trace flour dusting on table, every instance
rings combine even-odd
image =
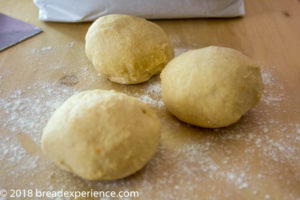
[[[3,169],[11,179],[26,177],[26,181],[20,184],[27,188],[36,188],[42,187],[33,181],[34,177],[47,173],[49,176],[43,177],[46,188],[42,189],[54,190],[65,189],[72,190],[88,188],[94,188],[100,190],[128,190],[133,187],[140,192],[141,199],[148,199],[153,198],[171,200],[188,198],[201,199],[197,194],[211,192],[211,200],[221,195],[227,198],[235,198],[239,191],[272,200],[272,194],[261,192],[268,191],[268,186],[263,185],[266,178],[275,175],[279,180],[282,173],[288,173],[288,169],[281,171],[275,166],[292,161],[299,164],[300,124],[296,123],[283,124],[276,118],[276,113],[286,112],[282,107],[282,103],[288,98],[285,94],[283,85],[272,75],[272,70],[263,70],[263,77],[265,88],[261,103],[243,117],[239,123],[224,129],[215,129],[211,130],[198,128],[182,123],[168,114],[161,114],[162,125],[167,121],[175,126],[163,128],[162,137],[169,138],[172,144],[163,139],[158,151],[151,161],[138,173],[125,179],[110,182],[104,181],[86,181],[68,173],[60,170],[42,156],[39,147],[42,130],[51,115],[67,98],[80,91],[89,87],[75,87],[63,85],[58,82],[49,83],[38,80],[33,84],[23,87],[0,96],[0,108],[1,116],[6,116],[0,119],[1,129],[5,134],[0,136],[0,159]],[[135,96],[142,101],[152,106],[158,111],[166,112],[161,96],[161,88],[159,76],[156,76],[147,83],[133,87],[138,88],[140,92],[133,92],[129,89],[122,89],[125,93]],[[87,66],[81,66],[77,75],[80,81],[95,82],[97,77],[91,75]],[[250,159],[254,159],[254,155],[259,157],[256,167],[249,165]],[[295,199],[300,197],[288,191],[285,199]],[[188,131],[193,139],[189,140],[181,134],[182,130]],[[208,192],[194,183],[209,185]],[[0,184],[2,188],[11,187],[4,179]],[[244,156],[233,154],[235,148],[242,152]],[[33,52],[50,51],[49,46]],[[300,183],[300,171],[293,173]],[[0,82],[9,77],[9,75],[0,75]],[[285,184],[298,184],[286,178]],[[263,105],[273,112],[261,109]],[[24,144],[24,139],[29,141],[30,146]],[[254,131],[253,126],[259,127],[259,131]],[[222,183],[222,187],[215,185],[216,182]],[[217,155],[222,155],[222,159],[216,159]],[[279,88],[279,92],[274,92],[274,88]],[[184,141],[176,143],[181,137]],[[33,147],[37,149],[29,153]],[[58,67],[53,70],[59,70],[62,68]],[[71,41],[70,46],[74,46]],[[164,132],[167,128],[169,132]],[[253,170],[258,172],[253,174]]]

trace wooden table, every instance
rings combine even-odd
[[[300,0],[246,0],[246,14],[245,18],[224,19],[158,20],[154,22],[161,26],[168,34],[176,50],[177,55],[186,50],[213,45],[231,47],[239,50],[261,63],[265,85],[264,95],[259,105],[246,114],[237,124],[221,129],[204,129],[190,126],[179,121],[168,112],[161,101],[159,77],[155,77],[147,83],[133,86],[124,86],[112,83],[98,76],[92,65],[88,62],[84,52],[84,38],[90,23],[71,24],[42,22],[38,20],[38,10],[30,0],[0,0],[0,12],[43,28],[44,32],[0,53],[0,188],[6,189],[10,196],[14,189],[51,190],[72,190],[87,191],[92,189],[106,191],[137,190],[140,195],[139,199],[282,199],[291,200],[300,198],[300,53]],[[150,104],[160,117],[162,125],[160,149],[147,166],[136,174],[125,179],[110,182],[104,181],[86,181],[60,170],[44,157],[40,150],[40,136],[47,120],[51,114],[63,101],[76,92],[93,88],[114,89],[135,96]]]

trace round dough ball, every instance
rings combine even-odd
[[[224,127],[232,124],[236,122],[250,109],[258,103],[263,89],[263,85],[260,71],[260,67],[247,57],[238,51],[228,48],[213,46],[196,50],[192,50],[185,53],[172,60],[164,69],[161,74],[162,94],[163,100],[169,111],[182,121],[201,127],[212,128]]]
[[[86,35],[86,44],[85,48],[87,56],[98,72],[113,82],[124,84],[134,84],[144,82],[150,79],[154,75],[160,72],[163,68],[174,56],[174,50],[165,32],[157,25],[142,18],[125,15],[115,14],[101,17],[94,22],[89,29]]]
[[[42,140],[42,150],[54,163],[63,169],[74,173],[83,178],[91,180],[101,179],[104,180],[112,180],[122,178],[131,175],[143,167],[150,159],[154,154],[158,146],[160,137],[160,121],[152,109],[147,105],[133,97],[113,91],[99,90],[92,90],[82,92],[71,97],[58,108],[51,117],[43,131]]]

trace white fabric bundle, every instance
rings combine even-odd
[[[34,3],[39,7],[39,16],[40,20],[49,21],[71,22],[92,21],[103,15],[112,14],[125,14],[143,17],[149,19],[159,19],[182,18],[216,17],[232,17],[243,16],[245,12],[244,9],[244,4],[243,0],[84,0],[86,1],[78,0],[34,0]]]

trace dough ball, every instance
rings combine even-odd
[[[86,36],[86,44],[85,48],[87,56],[99,73],[114,82],[124,84],[134,84],[144,82],[150,79],[154,75],[161,72],[163,68],[174,56],[174,50],[165,32],[157,25],[142,18],[125,15],[114,14],[101,17],[94,22],[89,29]]]
[[[189,51],[172,60],[164,69],[161,74],[162,94],[163,100],[169,111],[182,121],[201,127],[212,128],[224,127],[236,122],[250,109],[258,103],[263,89],[263,85],[260,71],[260,67],[247,57],[241,53],[235,50],[229,48],[217,47],[210,47]]]
[[[118,92],[102,90],[92,90],[82,92],[71,97],[58,108],[51,117],[43,131],[42,140],[42,151],[57,165],[63,169],[76,174],[84,179],[94,180],[98,179],[107,180],[119,179],[130,175],[142,168],[150,159],[154,154],[158,146],[160,137],[160,123],[158,118],[154,112],[145,104],[134,98]]]

